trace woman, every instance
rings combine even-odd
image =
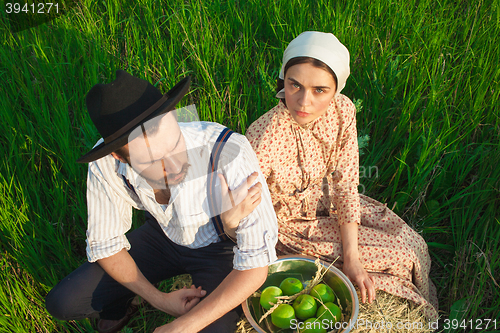
[[[437,319],[437,300],[435,287],[429,279],[430,259],[425,241],[400,218],[384,205],[370,198],[358,193],[359,175],[359,159],[356,124],[356,110],[350,99],[340,93],[349,75],[349,52],[333,34],[318,32],[304,32],[292,41],[285,51],[278,82],[278,105],[262,116],[248,128],[246,135],[257,154],[262,171],[267,180],[279,222],[279,240],[277,248],[280,253],[312,255],[331,262],[340,256],[336,262],[344,272],[360,289],[363,302],[375,300],[375,287],[425,306],[423,310],[429,320]]]

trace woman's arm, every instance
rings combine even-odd
[[[272,167],[273,163],[276,159],[275,154],[276,151],[274,147],[272,137],[276,130],[275,109],[279,107],[277,105],[276,107],[267,112],[249,126],[246,131],[245,134],[256,155],[262,173],[265,179],[269,177],[272,171]]]
[[[358,225],[360,222],[361,213],[359,195],[357,188],[359,183],[359,156],[357,140],[356,115],[356,110],[354,105],[350,99],[342,95],[336,100],[337,106],[342,110],[339,122],[340,127],[338,137],[339,146],[337,155],[335,159],[336,163],[333,176],[330,179],[332,202],[337,210],[337,216],[342,238],[343,254],[344,259],[343,270],[352,282],[356,283],[360,289],[362,297],[362,301],[365,302],[367,292],[369,303],[375,298],[375,285],[373,279],[365,270],[360,260],[358,245]]]
[[[348,276],[351,281],[356,283],[360,289],[363,304],[365,302],[367,292],[368,294],[368,302],[372,302],[375,298],[375,284],[371,275],[367,273],[362,264],[359,257],[358,244],[358,223],[347,223],[340,226],[343,250],[343,255],[344,259],[343,264],[343,272]]]

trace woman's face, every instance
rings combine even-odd
[[[291,114],[292,118],[301,125],[306,124],[320,117],[326,113],[330,102],[335,95],[336,89],[336,84],[332,75],[323,69],[314,66],[308,63],[304,63],[291,66],[286,72],[284,81],[286,105]]]

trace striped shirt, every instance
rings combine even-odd
[[[171,195],[169,203],[164,205],[157,203],[152,187],[129,165],[118,161],[110,155],[89,163],[87,185],[88,225],[87,234],[87,258],[91,262],[114,255],[124,248],[129,250],[131,246],[124,234],[131,228],[132,218],[132,208],[149,211],[158,222],[167,237],[177,244],[195,249],[220,241],[217,233],[209,218],[215,214],[209,211],[206,191],[208,162],[213,145],[224,127],[216,123],[202,122],[178,123],[186,143],[189,167],[185,180],[181,184],[170,187]],[[249,175],[255,171],[259,172],[258,181],[263,185],[262,200],[255,210],[241,221],[236,232],[237,244],[233,249],[235,254],[233,262],[234,269],[243,270],[265,266],[276,260],[275,246],[277,241],[277,221],[266,181],[262,174],[255,154],[245,136],[235,133],[227,141],[220,158],[218,172],[224,175],[230,189],[234,189],[244,183]],[[133,189],[128,188],[124,178],[128,180]]]

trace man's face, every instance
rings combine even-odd
[[[176,185],[183,181],[186,176],[189,165],[187,155],[185,141],[174,115],[173,112],[168,112],[149,121],[134,130],[131,135],[133,137],[138,136],[128,143],[129,159],[129,163],[135,171],[143,177],[153,189],[166,189],[168,185]]]

